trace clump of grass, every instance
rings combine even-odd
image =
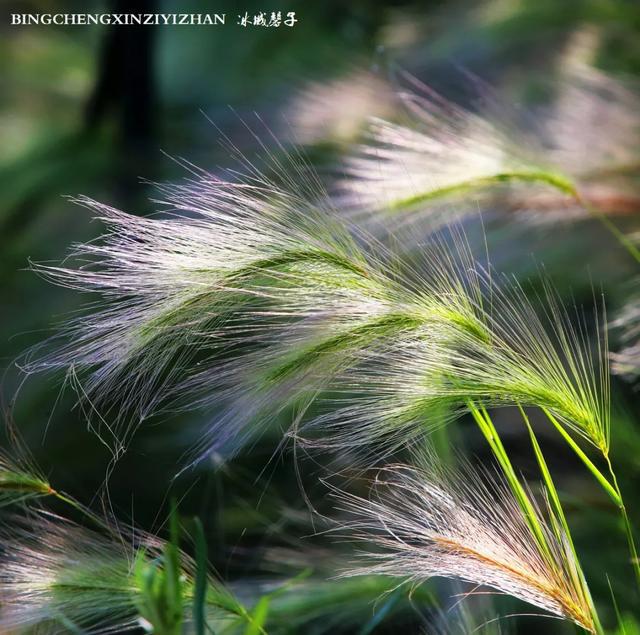
[[[191,608],[194,598],[195,564],[175,545],[176,535],[167,543],[153,536],[104,524],[109,531],[95,531],[45,512],[33,512],[23,516],[13,516],[2,526],[2,546],[0,552],[0,594],[2,598],[0,625],[7,630],[41,627],[61,628],[66,631],[89,633],[120,632],[142,626],[159,635],[181,633],[183,624],[191,623]],[[220,584],[207,574],[206,591],[202,601],[208,620],[240,629],[250,621],[249,612]]]
[[[101,303],[69,327],[61,346],[30,369],[65,367],[77,377],[81,394],[96,407],[106,397],[136,424],[164,404],[179,401],[188,407],[230,403],[230,410],[210,426],[203,444],[203,453],[251,434],[248,423],[269,418],[294,401],[310,395],[346,371],[349,390],[370,392],[374,399],[364,405],[349,433],[356,444],[384,434],[405,433],[401,423],[437,402],[464,406],[469,397],[487,404],[520,403],[544,406],[601,450],[608,447],[607,380],[599,359],[584,351],[578,334],[562,322],[562,309],[550,295],[547,302],[552,338],[522,292],[511,284],[503,291],[473,261],[460,235],[456,249],[436,238],[426,247],[422,273],[408,271],[372,238],[340,221],[330,210],[315,209],[308,197],[290,194],[272,182],[226,184],[201,175],[193,185],[165,188],[168,204],[190,215],[145,220],[85,200],[111,228],[103,240],[76,248],[84,263],[76,268],[45,267],[39,270],[62,284],[99,294]],[[395,386],[408,400],[399,411],[375,406],[386,401]],[[328,434],[339,428],[338,418],[322,420]],[[349,420],[360,402],[356,398],[348,409]]]

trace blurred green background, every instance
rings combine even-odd
[[[131,2],[3,2],[0,29],[0,340],[5,416],[12,417],[51,482],[89,504],[103,484],[110,457],[88,427],[60,376],[23,377],[15,364],[20,355],[55,331],[84,302],[78,294],[54,287],[27,270],[29,262],[61,261],[71,244],[99,235],[101,226],[64,196],[82,194],[131,212],[148,215],[153,210],[151,182],[184,178],[185,170],[167,156],[182,157],[212,172],[233,163],[220,140],[221,131],[250,156],[257,144],[242,122],[257,114],[276,135],[298,143],[322,173],[331,171],[363,132],[369,116],[397,117],[399,107],[394,98],[400,68],[464,100],[459,67],[472,71],[525,108],[535,105],[541,86],[548,85],[575,58],[633,82],[640,71],[640,4],[631,0],[496,0],[484,2],[340,0],[254,2],[178,2],[143,0]],[[410,632],[429,632],[434,618],[428,602],[396,603],[380,617],[372,617],[379,588],[370,581],[335,582],[333,587],[321,586],[343,550],[324,537],[304,538],[313,532],[290,455],[276,453],[281,436],[274,429],[225,465],[215,458],[175,479],[182,455],[212,412],[147,421],[109,478],[109,492],[115,513],[150,530],[160,525],[170,496],[179,496],[184,516],[201,514],[210,540],[210,557],[220,573],[228,581],[286,579],[309,567],[313,572],[300,598],[300,621],[290,617],[292,633],[385,633],[403,626]],[[564,297],[589,297],[592,281],[605,286],[610,309],[615,312],[630,292],[633,266],[600,228],[587,223],[520,236],[520,243],[496,240],[491,254],[509,270],[530,275],[540,261]],[[576,497],[568,502],[588,574],[607,569],[611,576],[624,575],[624,545],[611,537],[610,527],[618,522],[577,462],[567,459],[556,439],[543,440],[564,488]],[[227,26],[107,27],[9,26],[9,13],[80,12],[126,12],[226,12]],[[640,443],[637,438],[637,396],[633,385],[614,379],[615,412],[612,436],[630,509],[640,513]],[[296,11],[297,25],[272,29],[236,26],[237,14],[271,11]],[[472,429],[463,424],[455,431],[473,454],[486,452]],[[541,633],[539,619],[508,620],[510,632]],[[535,467],[520,438],[509,439],[524,471]],[[305,466],[308,495],[324,497],[322,487],[313,481],[314,465]],[[544,632],[571,632],[548,619]],[[597,594],[607,599],[606,582],[600,578]],[[633,231],[633,218],[622,229]]]

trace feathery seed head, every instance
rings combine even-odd
[[[34,467],[22,462],[18,462],[5,454],[0,452],[0,505],[21,500],[52,494],[53,490],[45,477]]]
[[[612,367],[613,372],[634,380],[640,375],[640,297],[634,295],[625,305],[611,324],[612,328],[621,333],[622,349],[614,353],[611,353]]]
[[[326,412],[307,425],[319,431],[321,445],[326,431],[337,445],[361,446],[373,441],[383,442],[393,451],[448,419],[452,419],[465,410],[469,399],[489,407],[519,404],[547,408],[566,425],[606,454],[609,446],[609,381],[604,346],[592,352],[587,348],[584,333],[571,325],[565,311],[549,291],[546,301],[549,314],[545,324],[521,289],[505,285],[502,289],[486,278],[484,283],[492,295],[484,307],[476,307],[477,328],[449,319],[420,323],[377,341],[359,351],[338,382],[336,403],[330,403]],[[341,395],[348,395],[348,404],[342,407]]]
[[[539,514],[538,521],[543,527],[548,550],[541,549],[530,529],[522,510],[504,482],[493,480],[490,485],[483,484],[482,476],[467,467],[459,473],[432,465],[423,469],[404,466],[391,466],[381,471],[374,484],[374,493],[368,500],[338,490],[336,494],[340,508],[354,516],[347,524],[357,539],[372,542],[379,549],[362,554],[366,563],[346,574],[377,573],[401,577],[418,582],[434,576],[453,578],[488,587],[520,599],[551,613],[573,621],[587,630],[595,632],[589,595],[567,540],[560,540]]]
[[[476,112],[453,103],[411,77],[406,78],[413,90],[401,95],[413,117],[412,125],[403,125],[375,119],[371,124],[368,139],[345,164],[346,177],[338,185],[337,199],[355,218],[376,219],[396,227],[399,216],[428,218],[434,228],[475,211],[477,199],[490,203],[485,207],[524,211],[531,220],[560,221],[588,216],[586,204],[606,214],[626,214],[640,208],[640,199],[627,177],[638,173],[640,128],[637,93],[593,69],[580,68],[566,75],[558,89],[555,101],[538,115],[543,122],[534,135],[522,125],[522,115],[490,94],[488,87],[480,86],[480,110]]]

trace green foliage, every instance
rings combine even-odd
[[[184,607],[184,581],[179,557],[178,542],[178,523],[177,512],[174,505],[170,518],[170,538],[166,545],[163,553],[159,558],[151,559],[142,550],[137,557],[135,567],[135,575],[140,593],[138,604],[141,618],[149,625],[149,631],[161,635],[175,635],[182,632],[182,627]]]

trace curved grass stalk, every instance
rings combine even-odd
[[[517,405],[527,428],[534,451],[545,485],[547,493],[551,501],[556,519],[558,520],[568,540],[575,557],[577,560],[577,555],[569,527],[554,483],[543,454],[527,415],[520,405]]]
[[[609,495],[616,506],[620,506],[622,501],[617,487],[611,484],[608,480],[589,458],[586,454],[553,415],[547,410],[543,408],[543,411],[549,420],[561,434],[563,438],[597,480],[607,494]],[[605,455],[608,456],[608,450]]]
[[[592,204],[575,190],[573,196],[580,205],[589,212],[589,214],[598,219],[604,226],[635,260],[640,265],[640,251],[631,239],[614,224],[608,216],[600,211],[597,206]]]
[[[605,457],[615,490],[617,492],[620,502],[618,506],[623,522],[629,550],[630,554],[631,564],[635,572],[637,588],[640,590],[640,561],[634,535],[634,529],[631,523],[622,495],[609,455],[607,454]]]
[[[640,251],[631,239],[620,230],[611,219],[585,197],[578,192],[575,185],[569,178],[562,175],[550,172],[532,170],[497,173],[489,176],[475,178],[452,185],[434,189],[428,192],[417,194],[404,200],[394,201],[387,206],[393,211],[399,211],[424,203],[449,196],[462,196],[478,190],[486,189],[506,183],[520,182],[527,183],[542,183],[550,186],[574,199],[579,206],[583,208],[603,225],[629,254],[640,264]]]
[[[399,211],[436,199],[452,195],[457,196],[465,195],[477,190],[481,190],[505,183],[517,182],[532,183],[541,183],[549,185],[561,192],[571,196],[575,196],[575,185],[565,176],[548,171],[532,169],[528,170],[498,172],[494,174],[472,178],[468,180],[461,179],[459,183],[436,188],[407,198],[390,202],[388,208],[392,211]]]
[[[553,530],[559,540],[564,536],[567,540],[575,561],[579,563],[579,558],[571,534],[569,526],[552,477],[543,454],[525,411],[518,405],[521,414],[526,425],[543,479],[546,494],[551,502],[550,508]],[[574,573],[579,579],[579,584],[585,589],[586,599],[591,608],[595,626],[598,632],[602,632],[602,628],[581,567],[576,567]]]
[[[498,434],[485,408],[477,408],[473,403],[469,402],[469,410],[486,439],[504,474],[508,484],[525,516],[527,523],[539,546],[547,556],[551,556],[543,527],[540,521],[539,516],[525,489],[521,484]]]

